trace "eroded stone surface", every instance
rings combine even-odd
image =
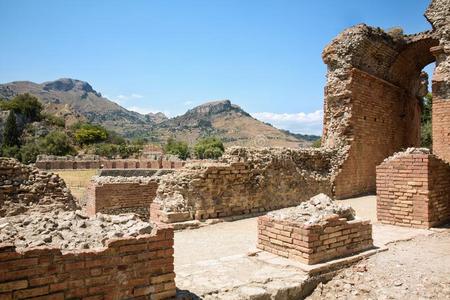
[[[67,210],[76,208],[77,206],[72,196],[63,179],[56,174],[42,171],[32,167],[21,164],[17,160],[9,158],[0,158],[0,217],[16,215],[29,211],[39,211],[44,212],[59,209]]]
[[[154,227],[152,224],[141,221],[135,214],[111,215],[98,214],[94,217],[89,218],[87,215],[80,211],[61,211],[55,210],[45,214],[36,212],[12,217],[0,218],[0,243],[12,243],[18,248],[22,248],[38,246],[54,246],[63,250],[80,249],[90,249],[104,247],[107,239],[131,236],[135,237],[141,234],[150,234]]]
[[[348,220],[353,220],[355,217],[355,211],[349,206],[335,203],[331,198],[324,194],[320,194],[313,197],[308,201],[302,203],[295,207],[278,210],[268,213],[268,217],[274,218],[276,220],[284,220],[300,224],[317,224],[326,220],[327,218],[332,217],[346,218]]]

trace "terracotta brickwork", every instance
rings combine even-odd
[[[149,218],[149,209],[151,204],[155,197],[158,184],[153,180],[148,180],[145,182],[99,182],[95,180],[91,180],[87,189],[86,204],[85,208],[88,215],[95,215],[96,213],[117,214],[129,212],[134,212],[146,218]]]
[[[335,184],[335,197],[340,198],[349,197],[374,191],[376,184],[376,168],[383,160],[404,147],[418,145],[420,138],[420,107],[419,102],[404,97],[402,89],[388,82],[356,69],[352,73],[351,87],[352,93],[352,111],[353,115],[350,121],[353,129],[354,140],[340,171],[336,177]]]
[[[450,99],[443,100],[438,98],[433,98],[432,121],[433,148],[433,153],[448,162],[450,162]]]
[[[151,219],[169,223],[193,220],[201,220],[239,215],[255,214],[290,206],[294,206],[320,193],[332,195],[332,187],[330,175],[331,164],[330,159],[333,153],[320,150],[306,149],[276,149],[266,150],[235,147],[228,149],[221,163],[208,163],[187,165],[182,170],[160,177],[157,195],[151,209]]]
[[[113,160],[101,159],[99,160],[40,160],[35,163],[35,166],[40,169],[48,170],[59,169],[98,169],[102,168],[107,169],[177,169],[184,167],[185,162],[181,161],[157,160],[149,160],[127,159],[117,159]]]
[[[299,261],[308,264],[315,264],[337,258],[354,254],[373,247],[372,232],[372,226],[369,221],[354,220],[350,221],[344,218],[338,218],[330,219],[324,224],[306,225],[290,221],[276,220],[267,216],[258,217],[258,242],[257,247],[262,250],[287,258]]]
[[[450,220],[450,165],[439,159],[433,155],[424,153],[400,153],[388,159],[377,168],[377,217],[379,221],[383,223],[404,226],[426,228],[446,223]]]
[[[144,235],[134,238],[124,238],[108,241],[105,248],[94,250],[76,250],[63,252],[55,248],[28,248],[20,250],[11,245],[0,244],[0,299],[146,299],[169,299],[174,297],[176,293],[173,255],[173,229],[167,228],[159,228],[153,235]]]

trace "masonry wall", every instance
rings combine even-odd
[[[145,160],[127,159],[107,160],[101,159],[103,160],[41,160],[36,162],[35,166],[40,169],[48,170],[59,169],[98,169],[102,168],[107,169],[141,169],[139,168],[148,169],[177,169],[182,168],[185,163],[182,161],[156,160]]]
[[[335,180],[335,198],[344,198],[376,191],[376,167],[387,157],[404,148],[419,145],[420,137],[420,122],[421,108],[418,100],[405,96],[402,89],[386,81],[373,76],[357,69],[353,69],[350,89],[352,94],[350,124],[353,136],[347,156]]]
[[[432,129],[433,149],[433,153],[448,162],[450,162],[450,99],[440,99],[434,96],[433,100],[432,117]]]
[[[150,205],[155,197],[158,185],[155,181],[141,182],[116,182],[104,183],[91,180],[87,189],[86,198],[86,205],[85,209],[88,215],[94,215],[98,212],[108,214],[117,214],[129,212],[133,212],[139,214],[145,218],[149,218],[149,211]]]
[[[310,225],[306,225],[288,221],[276,220],[267,216],[258,217],[258,242],[257,247],[262,250],[287,258],[299,261],[308,264],[314,264],[357,253],[373,247],[372,232],[372,226],[369,221],[353,220],[355,221],[348,221],[344,218],[329,219],[325,224]]]
[[[408,154],[404,153],[390,158],[377,167],[377,218],[381,223],[412,227],[427,228],[439,225],[450,221],[450,165],[432,155],[423,153],[415,154]]]
[[[0,299],[132,299],[169,299],[174,297],[176,292],[173,259],[173,230],[168,228],[159,228],[153,235],[144,235],[134,238],[124,238],[108,241],[106,248],[95,250],[86,250],[70,251],[62,253],[60,249],[50,248],[30,248],[19,250],[11,245],[0,244]]]
[[[255,214],[267,211],[296,205],[320,193],[332,195],[332,185],[330,175],[332,153],[320,150],[304,149],[253,149],[237,147],[228,149],[221,163],[198,164],[188,165],[181,170],[161,177],[156,197],[151,209],[151,219],[170,223],[192,220],[201,220],[239,215]]]

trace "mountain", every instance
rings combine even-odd
[[[29,93],[35,96],[43,103],[45,112],[65,118],[67,124],[83,121],[99,124],[126,137],[144,137],[155,142],[164,142],[170,137],[186,141],[190,144],[194,144],[199,137],[214,135],[220,137],[227,145],[300,147],[310,145],[312,137],[297,135],[276,128],[269,124],[261,122],[228,100],[209,102],[189,110],[183,115],[168,119],[163,113],[150,113],[145,115],[130,111],[102,96],[99,92],[95,91],[89,83],[83,81],[67,78],[39,84],[27,81],[18,81],[4,84],[0,84],[0,98],[12,99],[16,94]]]

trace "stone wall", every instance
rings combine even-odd
[[[137,213],[147,220],[149,217],[149,211],[150,205],[155,197],[158,186],[156,180],[150,177],[93,177],[88,185],[86,196],[86,205],[85,209],[88,214],[92,216],[99,212],[109,214],[117,214],[129,212]]]
[[[151,210],[151,216],[153,220],[158,219],[165,222],[178,222],[196,219],[200,220],[260,212],[296,205],[319,193],[325,193],[332,196],[331,171],[333,167],[334,152],[314,149],[257,149],[234,147],[227,150],[220,162],[216,163],[189,164],[177,172],[160,177],[158,192]]]
[[[383,223],[404,226],[426,228],[444,224],[450,220],[450,165],[431,154],[427,150],[415,149],[409,149],[405,152],[399,153],[388,159],[377,167],[377,217],[379,221]]]
[[[29,166],[24,165],[14,159],[8,158],[0,158],[0,217],[15,215],[33,210],[48,211],[56,208],[69,209],[73,209],[77,206],[72,196],[63,179],[56,174],[45,172]]]
[[[44,247],[17,249],[12,245],[0,244],[0,299],[27,299],[37,297],[36,299],[163,299],[172,299],[176,293],[173,260],[173,230],[168,228],[160,228],[152,234],[108,240],[105,248],[89,250],[80,250],[62,251],[58,248]]]

